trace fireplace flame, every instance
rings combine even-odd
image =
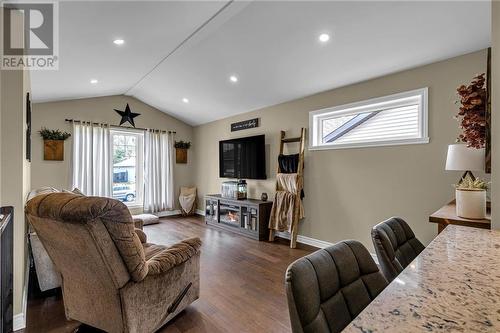
[[[237,214],[236,213],[228,212],[227,217],[228,215],[228,219],[232,222],[237,222],[238,218]]]

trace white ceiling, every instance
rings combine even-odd
[[[35,102],[119,94],[131,95],[192,125],[200,124],[342,86],[482,49],[490,45],[491,24],[490,3],[486,1],[400,2],[341,2],[337,1],[253,2],[114,2],[60,2],[60,62],[58,71],[32,71],[33,98]],[[332,36],[327,44],[318,43],[317,36],[325,32]],[[111,42],[117,38],[124,38],[125,45],[118,47]],[[239,77],[239,83],[232,84],[228,78],[233,73]],[[89,84],[91,77],[100,80],[97,85]],[[190,103],[182,103],[185,96]]]

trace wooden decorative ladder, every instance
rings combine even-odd
[[[301,128],[301,133],[299,137],[285,138],[285,131],[281,131],[280,146],[279,151],[279,155],[283,155],[284,145],[290,143],[299,143],[299,158],[297,170],[297,174],[299,177],[303,177],[304,159],[305,144],[306,132],[306,128]],[[298,200],[295,200],[293,211],[293,219],[291,229],[290,248],[296,248],[296,242],[298,230],[298,225],[300,217],[300,211],[301,197],[302,187],[297,189],[297,193],[296,193]],[[275,230],[270,229],[269,237],[269,241],[274,241],[275,234]],[[278,162],[277,173],[282,173],[280,165]],[[276,190],[278,190],[278,184],[276,184]]]

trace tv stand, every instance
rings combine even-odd
[[[237,200],[237,199],[224,198],[219,194],[205,195],[205,220],[206,224],[227,230],[258,240],[267,240],[268,236],[268,224],[273,201],[264,201],[252,199]]]

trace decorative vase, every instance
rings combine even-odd
[[[456,189],[456,212],[457,216],[464,218],[473,219],[484,219],[486,216],[486,190],[470,190]]]
[[[44,160],[61,161],[63,161],[64,157],[64,140],[44,140]]]

